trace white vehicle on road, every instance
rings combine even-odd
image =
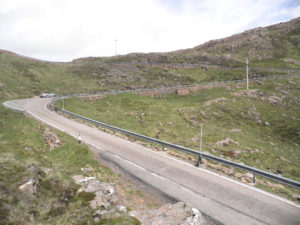
[[[56,96],[56,94],[52,93],[43,93],[39,96],[42,98],[51,98]]]

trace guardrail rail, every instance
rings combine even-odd
[[[88,118],[55,106],[55,101],[66,98],[76,97],[83,96],[87,96],[91,94],[85,93],[80,94],[75,94],[53,98],[50,103],[50,106],[53,110],[62,112],[73,117],[83,120],[101,127],[105,128],[138,138],[166,147],[172,148],[180,151],[194,155],[198,157],[198,161],[196,165],[197,167],[201,163],[203,158],[217,162],[229,166],[249,172],[253,174],[253,184],[255,181],[255,175],[259,176],[293,187],[300,189],[300,182],[287,178],[268,172],[252,167],[238,163],[215,156],[211,155],[207,153],[201,152],[188,148],[174,144],[143,135],[130,131],[107,124]],[[97,95],[110,94],[131,92],[146,91],[158,90],[162,88],[154,88],[152,89],[142,89],[130,90],[118,91],[104,92],[100,92],[91,95]],[[229,81],[232,82],[242,82],[246,80],[240,80],[238,81]],[[215,83],[207,83],[201,85],[213,84]],[[188,85],[180,87],[186,87],[190,85]],[[293,76],[291,75],[283,75],[286,76]],[[257,80],[256,78],[251,80]],[[174,88],[179,88],[177,87],[171,87]]]

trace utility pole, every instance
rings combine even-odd
[[[249,90],[249,84],[248,71],[248,58],[246,58],[246,77],[247,81],[245,82],[247,83],[246,86],[247,84],[246,89]]]
[[[115,57],[117,61],[117,54],[118,56],[117,51],[117,41],[119,40],[115,39]]]
[[[201,123],[200,128],[200,153],[202,153],[202,129],[203,127]]]

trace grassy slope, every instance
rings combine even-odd
[[[92,154],[86,146],[82,145],[78,145],[74,139],[58,131],[59,137],[62,141],[62,146],[52,151],[45,144],[42,137],[42,131],[46,128],[39,123],[22,115],[12,112],[1,107],[0,112],[0,182],[0,224],[21,224],[30,223],[30,217],[33,213],[36,223],[41,224],[93,224],[93,219],[86,199],[76,194],[76,190],[80,188],[73,183],[71,176],[84,173],[79,169],[90,165],[94,170],[92,175],[96,175],[101,180],[107,182],[116,180],[116,176],[108,169],[99,165],[93,158]],[[39,168],[44,167],[53,169],[53,175],[48,175],[44,173],[39,169],[39,179],[38,196],[37,198],[29,196],[21,192],[17,187],[29,180],[32,176],[31,165]]]
[[[212,81],[221,81],[239,79],[243,79],[245,75],[244,70],[233,70],[213,69],[211,68],[206,71],[200,68],[196,68],[164,66],[160,66],[142,65],[102,64],[87,62],[79,65],[70,63],[62,64],[51,63],[32,60],[9,53],[5,52],[0,52],[0,82],[5,84],[5,87],[0,88],[0,100],[31,97],[47,91],[62,94],[78,93],[87,92],[89,86],[90,92],[94,92],[106,90],[156,87],[181,85],[186,84],[193,84]],[[251,72],[250,77],[260,77],[270,75],[270,74],[263,71]],[[276,72],[271,75],[283,74]]]
[[[5,83],[7,87],[3,88],[0,88],[0,95],[2,99],[12,98],[31,97],[47,91],[54,92],[56,93],[58,87],[60,94],[72,93],[78,90],[81,92],[86,91],[85,86],[95,87],[96,85],[93,81],[88,79],[85,76],[81,77],[75,74],[70,71],[71,64],[58,64],[38,61],[36,60],[30,60],[26,58],[20,57],[10,53],[2,52],[0,55],[0,82]]]
[[[299,160],[300,156],[299,145],[299,131],[300,123],[299,110],[300,88],[300,78],[294,78],[290,80],[281,79],[264,81],[264,85],[256,84],[251,84],[251,89],[257,89],[256,98],[238,96],[232,95],[242,90],[238,89],[228,90],[224,88],[215,88],[194,93],[184,96],[170,95],[152,98],[135,94],[124,94],[112,95],[100,100],[89,101],[77,98],[64,100],[66,109],[97,120],[156,138],[197,149],[199,144],[199,131],[200,123],[204,124],[204,150],[239,162],[288,177],[293,179],[300,180]],[[222,147],[216,146],[216,142],[226,138],[230,138],[238,142],[239,146],[232,144]],[[276,105],[269,103],[269,97],[275,95],[282,99],[282,103]],[[204,105],[208,100],[225,97],[227,101]],[[241,154],[233,157],[232,150],[243,150]],[[241,129],[239,133],[230,132],[233,129]],[[266,125],[267,121],[271,126]]]
[[[47,127],[38,122],[17,113],[7,110],[0,106],[0,224],[26,224],[30,223],[45,224],[95,224],[92,215],[93,211],[89,206],[87,196],[75,194],[79,187],[71,180],[72,175],[82,174],[88,176],[95,176],[104,182],[119,182],[117,176],[109,169],[100,165],[94,158],[87,146],[83,145],[79,146],[74,138],[57,131],[52,131],[58,133],[63,145],[51,152],[42,137],[42,131]],[[0,88],[0,104],[7,99],[31,97],[45,91],[56,91],[57,86],[66,93],[78,92],[74,87],[79,84],[84,85],[91,85],[89,79],[70,73],[70,65],[64,64],[55,64],[31,60],[8,53],[0,52],[0,82],[5,83],[5,87]],[[31,166],[39,168],[39,177],[38,197],[32,197],[21,192],[18,187],[33,177]],[[137,224],[136,220],[129,217],[121,217],[110,220],[106,219],[105,223],[120,224],[120,223]],[[46,175],[40,167],[53,168],[53,175]],[[91,166],[95,170],[88,174],[81,172],[81,168]],[[123,184],[126,190],[128,184]],[[34,221],[30,220],[33,214]]]

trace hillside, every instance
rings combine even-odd
[[[210,89],[200,93],[191,93],[186,96],[169,95],[152,98],[145,96],[127,94],[107,97],[100,101],[70,99],[66,100],[66,108],[84,110],[79,112],[97,119],[105,117],[105,122],[186,146],[197,148],[199,127],[200,122],[205,124],[205,149],[210,153],[229,158],[295,179],[299,179],[299,78],[288,80],[270,81],[255,84],[255,98],[246,95],[247,101],[243,100],[245,96],[236,96],[233,92],[244,93],[240,90],[234,90],[222,88]],[[166,53],[139,54],[135,53],[122,56],[103,58],[94,57],[77,59],[71,62],[62,63],[48,62],[21,56],[11,52],[0,50],[0,104],[8,99],[26,98],[36,96],[43,92],[52,92],[62,95],[74,93],[133,89],[140,88],[164,87],[219,81],[245,79],[245,69],[216,68],[196,65],[201,63],[223,65],[235,67],[244,66],[244,57],[250,58],[250,67],[264,66],[282,68],[299,68],[300,54],[300,18],[287,22],[263,28],[258,28],[222,39],[208,42],[195,48]],[[79,145],[76,140],[60,132],[51,129],[45,125],[6,109],[0,106],[0,224],[94,224],[94,219],[88,202],[95,196],[84,193],[78,193],[79,186],[74,183],[73,175],[95,176],[100,182],[116,183],[118,204],[123,204],[132,209],[143,207],[154,208],[162,204],[154,196],[135,187],[118,175],[95,161],[87,146]],[[250,78],[283,74],[283,71],[250,70]],[[35,194],[22,192],[20,187],[32,179],[36,182]],[[294,193],[280,186],[274,190],[295,201]],[[240,145],[231,142],[228,146],[215,146],[216,142],[229,137]],[[132,218],[120,218],[132,224],[139,224]],[[208,101],[225,98],[219,102],[211,102],[207,108]],[[178,66],[171,63],[183,63]],[[275,101],[275,105],[268,101]]]
[[[238,69],[232,70],[220,68],[213,68],[194,66],[153,65],[137,63],[130,64],[126,63],[100,63],[93,60],[77,63],[53,63],[36,60],[24,57],[5,51],[0,51],[0,99],[5,100],[5,99],[24,98],[38,95],[42,92],[54,92],[60,95],[64,94],[88,92],[92,93],[100,91],[133,89],[140,88],[163,87],[201,83],[206,82],[244,79],[245,73],[244,69]],[[260,77],[279,74],[284,72],[270,72],[262,70],[250,71],[250,77]]]
[[[113,57],[102,58],[93,57],[77,59],[67,63],[55,63],[38,60],[22,56],[6,51],[0,50],[0,99],[27,97],[31,97],[45,91],[57,92],[63,94],[88,91],[93,92],[116,89],[129,89],[172,86],[217,81],[244,79],[244,69],[231,70],[222,68],[211,68],[204,66],[199,66],[195,64],[210,64],[223,65],[235,67],[240,66],[244,67],[244,58],[249,57],[249,67],[300,68],[300,18],[278,24],[263,28],[254,29],[222,39],[210,41],[194,48],[166,53],[152,53],[148,54],[136,53],[120,56],[117,60]],[[283,72],[272,72],[261,70],[250,71],[250,77],[259,77],[279,74]],[[172,65],[172,63],[184,63],[180,65]],[[183,65],[192,63],[196,65]]]
[[[299,147],[300,124],[299,109],[300,97],[299,87],[300,77],[286,79],[275,79],[252,82],[250,86],[251,90],[246,91],[243,84],[208,85],[200,89],[195,90],[179,89],[175,94],[151,93],[129,93],[96,97],[76,98],[66,99],[64,103],[66,110],[115,126],[165,141],[199,150],[199,138],[200,124],[204,125],[203,146],[204,151],[214,155],[251,166],[296,180],[300,180],[299,160],[300,156]],[[270,182],[264,181],[260,179],[255,185],[267,189],[296,201],[297,196],[294,191],[277,184],[273,186]],[[234,173],[232,169],[209,163],[204,163],[205,167],[213,168],[245,183],[252,182],[239,171]],[[196,162],[194,158],[168,148],[167,153],[173,156]],[[58,107],[62,106],[62,102],[57,102]]]
[[[203,44],[190,49],[180,50],[167,53],[149,53],[151,54],[134,53],[118,57],[118,62],[153,63],[203,63],[233,66],[238,65],[244,65],[244,59],[248,58],[254,66],[262,66],[296,68],[300,68],[300,17],[287,22],[281,23],[265,27],[261,27],[253,29],[222,39],[209,41]],[[116,62],[115,57],[107,58],[101,58],[91,57],[73,60],[74,63],[93,62]]]

